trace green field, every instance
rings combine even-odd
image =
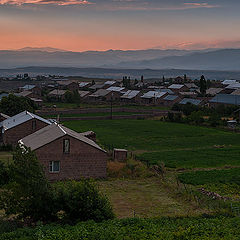
[[[178,178],[181,182],[194,185],[197,185],[221,183],[225,184],[229,183],[236,184],[240,185],[240,168],[232,168],[234,169],[222,170],[200,171],[184,172],[186,173],[179,174]]]
[[[240,221],[239,217],[232,218],[222,217],[211,217],[207,218],[203,217],[193,218],[171,218],[149,219],[141,219],[137,218],[133,219],[113,220],[100,223],[96,223],[92,221],[88,222],[83,222],[73,226],[65,225],[67,226],[55,225],[39,226],[33,229],[31,228],[20,229],[14,232],[4,234],[0,235],[0,240],[61,240],[117,240],[143,240],[147,239],[152,240],[185,240],[189,239],[200,240],[238,240],[240,235]]]
[[[240,134],[233,133],[221,130],[210,128],[196,126],[192,126],[184,124],[172,123],[164,122],[156,120],[94,120],[88,121],[82,120],[84,121],[72,121],[64,122],[64,125],[78,132],[82,132],[91,130],[96,132],[99,142],[104,145],[112,145],[119,148],[125,147],[129,150],[152,151],[168,151],[180,150],[184,151],[200,149],[203,151],[206,149],[212,148],[216,145],[224,145],[228,146],[230,145],[240,147]]]
[[[60,117],[83,117],[100,116],[110,116],[111,114],[110,110],[109,112],[99,112],[89,113],[73,114],[61,114]],[[114,116],[125,115],[129,115],[142,114],[141,112],[113,112],[112,115]],[[51,115],[47,115],[43,117],[47,118],[57,118],[57,115],[55,114]]]
[[[149,152],[141,154],[138,158],[148,164],[153,165],[158,165],[162,161],[166,167],[173,168],[211,168],[227,166],[240,166],[240,147],[235,147],[213,148],[215,147],[186,150],[175,150],[167,151]]]

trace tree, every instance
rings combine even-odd
[[[0,209],[4,209],[7,215],[17,214],[19,219],[24,219],[29,218],[34,221],[42,220],[47,221],[54,219],[56,215],[56,209],[52,206],[54,205],[52,192],[49,184],[44,174],[43,169],[38,160],[34,152],[27,148],[23,148],[17,147],[15,152],[13,156],[13,163],[9,167],[9,183],[5,185],[0,196]]]
[[[205,78],[203,74],[200,79],[200,91],[202,95],[205,95],[206,93],[207,87],[207,83]]]
[[[19,97],[12,94],[10,94],[6,97],[3,97],[1,101],[0,102],[0,112],[2,112],[10,116],[16,115],[17,114],[25,110],[32,112],[34,112],[37,107],[31,99],[23,97]]]

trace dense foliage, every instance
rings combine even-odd
[[[23,97],[19,97],[12,94],[8,94],[10,95],[3,97],[1,101],[0,102],[0,112],[4,113],[10,116],[16,115],[17,114],[25,110],[32,112],[34,112],[37,108],[33,101],[31,99]]]
[[[181,240],[186,239],[203,240],[201,239],[210,240],[235,240],[239,239],[240,229],[240,219],[237,217],[233,218],[227,217],[216,217],[204,216],[206,217],[190,218],[171,218],[149,219],[127,219],[106,221],[102,223],[96,223],[92,221],[80,223],[74,226],[58,226],[60,225],[39,226],[33,229],[20,229],[14,232],[1,234],[0,236],[0,240],[35,240],[39,239],[44,240],[83,240],[121,240],[125,239],[128,240],[132,239],[139,240],[147,239],[152,240]]]
[[[9,180],[9,172],[7,167],[1,162],[0,163],[0,186],[3,185],[5,185]]]
[[[13,157],[13,162],[9,167],[10,177],[9,182],[2,187],[0,198],[0,209],[4,209],[7,215],[17,214],[18,218],[24,220],[28,219],[35,222],[40,220],[49,222],[59,220],[59,213],[62,213],[60,220],[74,222],[78,220],[84,221],[91,220],[100,221],[113,218],[114,216],[109,202],[105,196],[100,194],[95,185],[88,180],[84,180],[77,182],[68,182],[56,184],[49,184],[44,174],[43,169],[35,155],[29,148],[25,150],[19,147],[18,147]]]

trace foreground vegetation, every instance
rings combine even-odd
[[[149,219],[138,219],[140,218],[107,221],[100,223],[96,223],[92,221],[88,222],[82,222],[74,226],[63,226],[57,225],[39,226],[33,229],[27,228],[18,230],[13,232],[0,235],[1,240],[47,240],[69,240],[71,239],[78,240],[82,239],[87,240],[109,240],[113,239],[116,240],[131,239],[140,240],[144,239],[155,240],[168,240],[187,239],[224,240],[235,240],[239,239],[240,231],[240,219],[237,217],[234,218],[221,216],[216,217],[204,216],[205,217],[189,218],[171,218]]]

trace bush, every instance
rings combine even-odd
[[[107,219],[111,219],[114,217],[112,209],[107,198],[99,192],[95,185],[88,180],[83,180],[79,182],[74,181],[70,182],[59,183],[54,185],[49,184],[44,174],[43,169],[35,155],[36,154],[29,149],[25,149],[18,147],[13,156],[13,163],[9,167],[9,183],[2,188],[0,198],[0,209],[4,209],[6,214],[9,215],[16,214],[20,220],[29,220],[34,222],[41,221],[49,222],[57,220],[60,212],[64,212],[63,219],[73,222],[79,220],[83,221],[90,220],[101,221]]]
[[[9,180],[9,172],[7,167],[1,162],[0,163],[0,186],[7,184]]]
[[[55,187],[55,197],[57,205],[58,212],[63,211],[63,219],[74,223],[75,222],[80,221],[93,220],[98,222],[109,219],[113,219],[114,215],[110,204],[106,196],[102,195],[94,184],[89,180],[81,180],[80,182],[72,181],[63,182],[55,184],[54,189]]]

